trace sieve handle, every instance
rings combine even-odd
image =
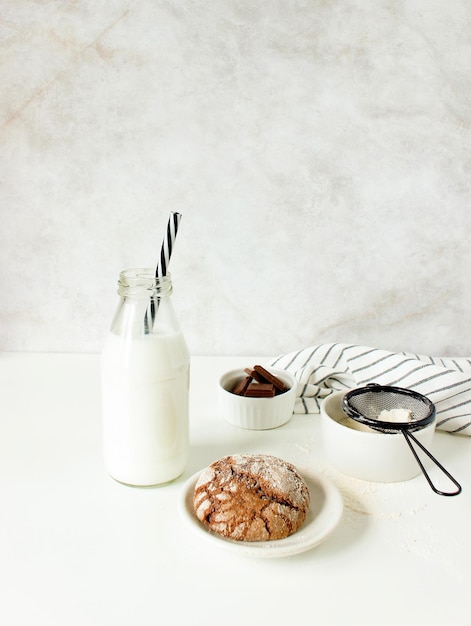
[[[403,428],[401,431],[405,438],[412,452],[424,475],[433,491],[439,495],[450,496],[458,495],[462,491],[462,487],[453,477],[439,462],[410,432],[406,432]],[[425,469],[425,468],[411,442],[411,438],[421,449],[442,471],[456,486],[457,490],[449,492],[440,491],[436,488]]]

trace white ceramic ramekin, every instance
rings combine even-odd
[[[402,433],[390,434],[368,430],[368,431],[357,430],[342,423],[347,418],[342,408],[341,403],[345,392],[337,392],[324,399],[321,405],[321,432],[323,449],[327,460],[343,474],[366,481],[387,483],[404,481],[415,477],[421,472],[420,468],[411,451]],[[436,418],[431,424],[412,433],[428,450],[434,435],[436,422]]]
[[[219,405],[223,418],[232,425],[242,428],[256,430],[263,430],[276,428],[288,422],[292,416],[296,397],[297,381],[290,373],[284,370],[279,370],[263,365],[265,369],[281,379],[289,388],[286,392],[269,398],[255,398],[236,395],[231,392],[237,382],[247,375],[242,368],[227,372],[220,378],[218,392]]]

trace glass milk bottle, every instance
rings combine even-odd
[[[101,362],[104,452],[106,470],[115,480],[129,485],[144,486],[163,484],[175,479],[183,473],[187,463],[189,448],[189,374],[190,356],[171,301],[172,285],[170,275],[156,278],[153,269],[131,269],[120,272],[118,293],[121,298],[103,349]]]

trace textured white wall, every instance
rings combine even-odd
[[[233,0],[216,2],[135,0],[98,2],[12,0],[0,3],[0,214],[0,350],[99,352],[117,300],[116,281],[121,268],[155,265],[169,211],[181,210],[183,217],[171,266],[175,289],[175,302],[192,354],[277,354],[320,342],[341,341],[420,353],[467,356],[471,353],[470,225],[471,193],[471,5],[470,0],[349,0],[273,1]]]

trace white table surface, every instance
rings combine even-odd
[[[468,601],[471,571],[471,438],[437,433],[432,450],[463,485],[463,493],[456,497],[441,497],[432,492],[422,476],[405,483],[385,485],[359,481],[341,475],[323,459],[317,415],[295,415],[289,423],[277,430],[258,432],[240,430],[224,422],[218,412],[216,388],[219,375],[225,370],[265,361],[251,357],[193,358],[191,380],[191,455],[188,467],[181,479],[165,487],[141,489],[122,486],[107,476],[102,463],[99,364],[98,355],[17,354],[0,352],[0,623],[4,626],[105,626],[165,624],[287,624],[297,620],[322,626],[353,624],[471,625],[471,607]],[[342,492],[345,508],[341,522],[324,543],[304,553],[280,559],[255,559],[234,554],[202,540],[184,521],[179,502],[185,480],[223,454],[255,451],[276,454],[294,463],[301,470],[308,468],[331,480]]]

